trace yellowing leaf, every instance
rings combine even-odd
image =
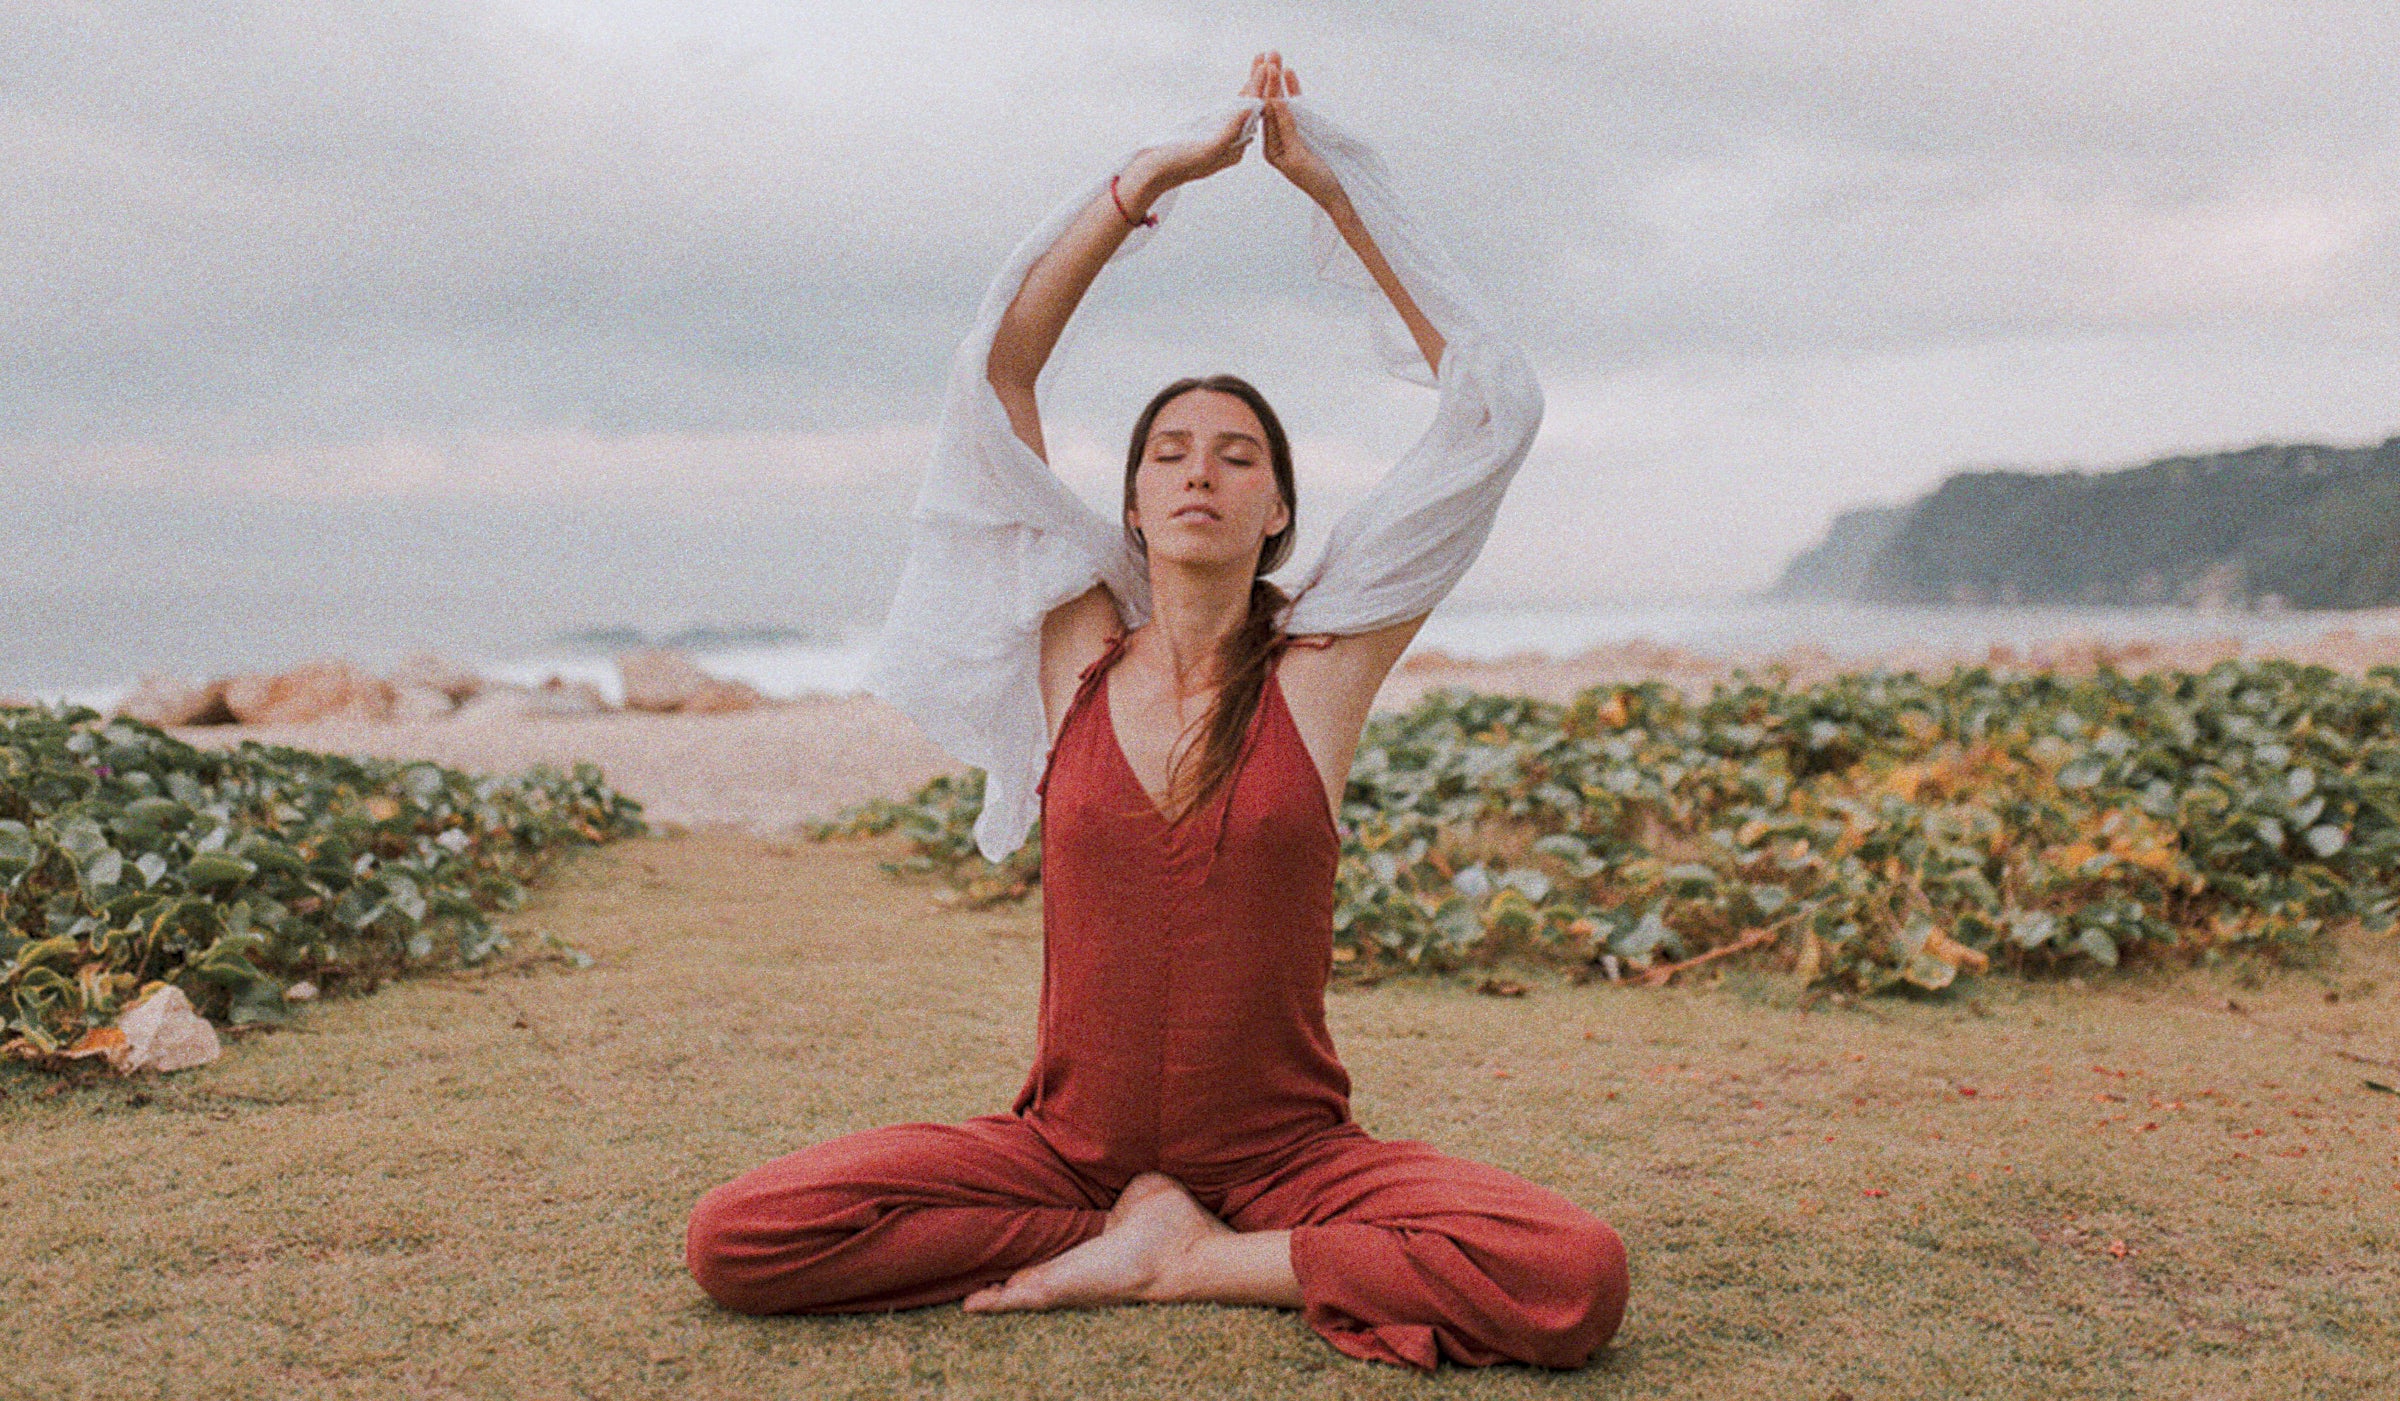
[[[1937,928],[1928,933],[1920,953],[1938,959],[1957,969],[1980,975],[1988,971],[1990,958],[1980,951],[1958,942],[1941,929]]]

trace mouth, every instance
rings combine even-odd
[[[1218,521],[1222,519],[1213,508],[1199,505],[1191,505],[1178,510],[1169,518],[1177,521],[1204,519],[1211,521]]]

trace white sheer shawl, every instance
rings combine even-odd
[[[1043,618],[1099,581],[1108,585],[1128,629],[1147,621],[1152,605],[1146,566],[1115,517],[1092,510],[1016,436],[986,372],[996,328],[1031,267],[1123,167],[1123,160],[1067,197],[1015,249],[987,289],[976,321],[953,359],[932,456],[912,513],[910,553],[868,671],[868,690],[906,714],[953,758],[986,771],[982,809],[973,832],[980,852],[996,862],[1021,845],[1038,815],[1037,786],[1050,744],[1038,675]],[[1394,199],[1385,165],[1370,147],[1303,98],[1287,100],[1303,140],[1329,165],[1386,261],[1446,342],[1438,375],[1431,372],[1397,314],[1321,208],[1312,235],[1317,276],[1374,293],[1383,313],[1372,322],[1377,353],[1393,375],[1438,389],[1436,416],[1424,435],[1334,527],[1319,559],[1294,584],[1283,627],[1293,634],[1365,632],[1430,612],[1479,554],[1508,484],[1530,449],[1543,413],[1541,390],[1528,362],[1448,255]],[[1263,100],[1236,97],[1212,104],[1126,154],[1207,135],[1245,107],[1254,133]],[[1164,226],[1177,191],[1153,203],[1162,225],[1131,230],[1111,261],[1136,251]]]

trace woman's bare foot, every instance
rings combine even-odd
[[[1214,1234],[1232,1234],[1230,1227],[1203,1209],[1180,1183],[1160,1173],[1143,1173],[1129,1183],[1110,1212],[1102,1234],[1047,1261],[1021,1270],[1005,1281],[977,1291],[962,1302],[963,1310],[976,1313],[1090,1307],[1169,1300],[1175,1297],[1175,1264],[1198,1242]]]

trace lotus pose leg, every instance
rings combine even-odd
[[[1431,1368],[1441,1359],[1475,1366],[1511,1361],[1563,1368],[1579,1366],[1619,1328],[1629,1292],[1626,1252],[1615,1230],[1564,1197],[1498,1168],[1441,1154],[1421,1142],[1377,1140],[1353,1126],[1324,1137],[1273,1177],[1239,1192],[1227,1220],[1236,1231],[1288,1228],[1305,1319],[1330,1344],[1352,1357]]]
[[[686,1264],[709,1297],[727,1308],[758,1314],[879,1311],[954,1301],[1101,1234],[1111,1202],[1058,1159],[1021,1118],[993,1114],[955,1125],[903,1124],[848,1135],[778,1158],[705,1194],[689,1217]]]

